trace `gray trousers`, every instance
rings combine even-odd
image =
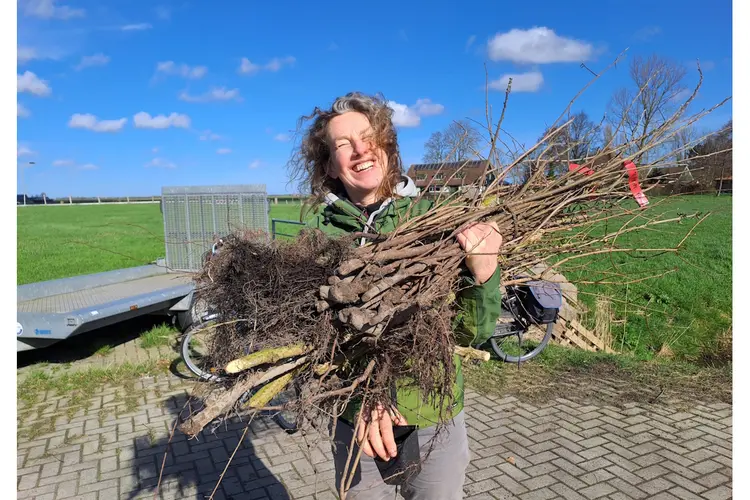
[[[464,412],[460,411],[435,438],[436,427],[417,430],[422,460],[430,447],[430,440],[435,437],[432,449],[426,461],[422,463],[420,472],[402,486],[389,485],[384,482],[374,459],[362,453],[359,466],[347,495],[348,500],[388,500],[398,498],[398,493],[407,500],[455,500],[462,499],[465,474],[470,459]],[[333,449],[336,473],[336,488],[340,487],[353,434],[353,428],[340,420],[336,426]],[[355,457],[360,448],[356,444],[351,457]]]

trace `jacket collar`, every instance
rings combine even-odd
[[[412,179],[405,175],[402,175],[401,181],[396,186],[395,194],[399,197],[406,198],[416,197],[418,195],[419,191]],[[326,194],[324,201],[328,207],[336,206],[337,209],[341,204],[335,205],[337,201],[344,201],[358,212],[362,213],[348,198],[345,192],[337,194],[331,193],[330,192]],[[392,200],[388,199],[389,203]]]
[[[334,194],[329,192],[325,197],[324,201],[326,205],[324,209],[324,217],[328,220],[335,221],[335,225],[341,227],[345,227],[352,231],[360,231],[369,232],[373,230],[372,226],[375,219],[378,215],[386,211],[395,203],[397,207],[401,205],[401,200],[405,200],[409,204],[409,199],[417,196],[419,191],[414,182],[407,175],[402,175],[402,179],[397,185],[395,192],[397,197],[395,201],[390,198],[386,199],[379,209],[368,217],[355,205],[349,200],[345,193]]]

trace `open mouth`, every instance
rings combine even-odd
[[[356,172],[362,172],[370,169],[374,166],[374,162],[372,161],[368,161],[358,164],[352,169]]]

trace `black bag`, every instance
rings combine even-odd
[[[560,285],[557,283],[546,281],[529,281],[519,288],[519,294],[523,307],[534,324],[548,324],[556,321],[559,310],[562,306],[562,295]]]
[[[385,461],[376,456],[375,461],[385,483],[391,485],[402,485],[421,471],[421,465],[418,435],[418,430],[417,426],[410,425],[393,427],[394,439],[397,446],[397,456]]]

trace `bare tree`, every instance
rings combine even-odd
[[[547,177],[555,177],[566,171],[569,163],[580,163],[592,156],[601,148],[601,138],[600,127],[590,119],[585,111],[581,111],[571,116],[572,121],[569,125],[543,143],[542,147],[538,149],[539,153],[533,158],[545,166]],[[538,139],[540,141],[558,127],[548,127]]]
[[[456,162],[467,160],[475,156],[481,137],[479,133],[469,121],[465,120],[461,120],[450,124],[444,131],[434,132],[425,144],[425,151],[423,157],[423,161],[427,163]]]
[[[660,127],[679,105],[678,100],[685,90],[682,83],[687,70],[682,66],[666,58],[656,55],[646,58],[638,56],[631,61],[629,73],[634,88],[622,88],[615,92],[609,105],[609,115],[615,127],[619,127],[625,136],[625,140],[631,143],[633,151],[641,151],[644,146],[665,133]],[[636,162],[641,162],[644,153],[640,153],[636,158]]]
[[[423,157],[423,163],[441,163],[448,157],[451,151],[443,132],[439,131],[432,133],[432,134],[425,144],[425,151]]]
[[[732,175],[732,161],[733,125],[730,119],[723,127],[707,137],[700,143],[690,148],[686,159],[696,179],[704,189],[716,189],[715,182]]]

